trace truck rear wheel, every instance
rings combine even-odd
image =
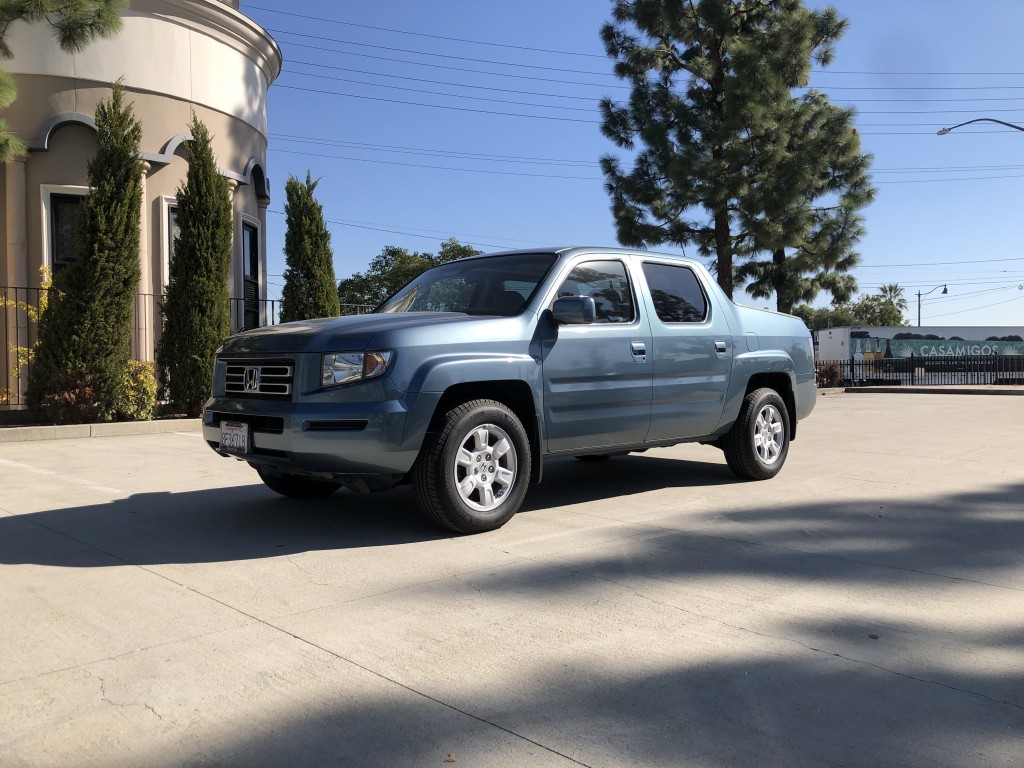
[[[790,431],[788,413],[784,402],[777,392],[769,388],[760,388],[747,394],[741,407],[739,416],[730,430],[720,441],[730,470],[740,477],[753,480],[763,480],[772,478],[781,470],[788,454]]]
[[[519,510],[529,485],[531,466],[530,444],[524,428],[516,415],[504,405],[492,400],[472,400],[449,410],[439,431],[428,435],[413,471],[413,485],[419,508],[427,518],[442,526],[461,533],[477,533],[499,528]]]
[[[257,466],[256,469],[261,479],[268,488],[281,495],[294,499],[312,499],[325,498],[334,493],[341,487],[338,483],[295,474],[283,473],[275,473]]]

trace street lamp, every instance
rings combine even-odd
[[[941,287],[942,289],[942,295],[948,294],[947,286],[944,284],[940,286],[936,286],[930,290],[923,293],[920,291],[917,292],[917,326],[921,327],[921,300],[922,296],[926,296]]]
[[[937,135],[947,135],[952,131],[963,126],[979,122],[989,122],[999,124],[1020,131],[1024,131],[1024,127],[998,119],[985,117],[973,119],[950,127],[943,128],[937,131]]]

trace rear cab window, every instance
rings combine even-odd
[[[697,276],[692,269],[684,265],[676,265],[654,262],[643,262],[642,269],[650,292],[656,315],[662,322],[667,324],[704,322],[709,316],[709,302]]]

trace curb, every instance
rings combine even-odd
[[[0,427],[0,444],[8,443],[60,439],[138,435],[180,432],[201,432],[202,420],[198,418],[192,419],[172,419],[156,421],[126,422],[51,426]]]
[[[841,391],[850,394],[870,393],[893,394],[933,394],[956,395],[987,395],[1024,396],[1024,387],[1012,386],[986,385],[988,386],[951,386],[939,387],[917,386],[902,386],[892,387],[882,386],[848,387]]]

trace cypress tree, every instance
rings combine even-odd
[[[639,148],[631,171],[623,171],[617,158],[607,154],[601,161],[620,243],[640,247],[665,243],[697,247],[699,253],[712,258],[719,284],[731,298],[734,291],[734,257],[748,255],[763,247],[741,226],[740,217],[759,219],[772,207],[772,197],[787,180],[763,172],[780,168],[793,130],[793,88],[806,86],[812,60],[823,66],[832,59],[832,47],[846,26],[833,9],[808,10],[800,0],[698,0],[685,4],[675,0],[614,0],[613,19],[600,32],[608,55],[615,60],[615,75],[630,82],[631,94],[627,103],[602,100],[602,132],[623,149]],[[808,160],[806,151],[799,151],[798,160]]]
[[[319,181],[313,181],[308,170],[305,183],[290,175],[285,187],[286,195],[285,213],[287,226],[284,247],[286,259],[280,318],[281,322],[314,318],[338,316],[340,310],[330,242],[330,233],[325,226],[322,207],[313,194]]]
[[[200,415],[204,402],[210,395],[216,350],[230,332],[230,304],[228,286],[232,244],[232,208],[227,181],[218,171],[212,149],[210,132],[194,114],[190,127],[193,138],[186,143],[189,165],[185,182],[177,191],[179,233],[174,242],[174,255],[169,266],[169,282],[163,307],[164,325],[157,352],[160,377],[173,403],[192,416]]]
[[[79,213],[80,239],[77,259],[63,271],[55,275],[50,299],[40,321],[39,338],[29,391],[30,403],[36,406],[54,403],[54,398],[72,394],[81,408],[78,416],[111,420],[115,414],[117,401],[130,358],[134,301],[140,277],[139,265],[142,162],[139,155],[142,132],[141,124],[134,117],[131,105],[125,104],[122,84],[114,83],[111,99],[98,104],[95,117],[97,129],[97,152],[88,165],[89,194],[82,201]]]

